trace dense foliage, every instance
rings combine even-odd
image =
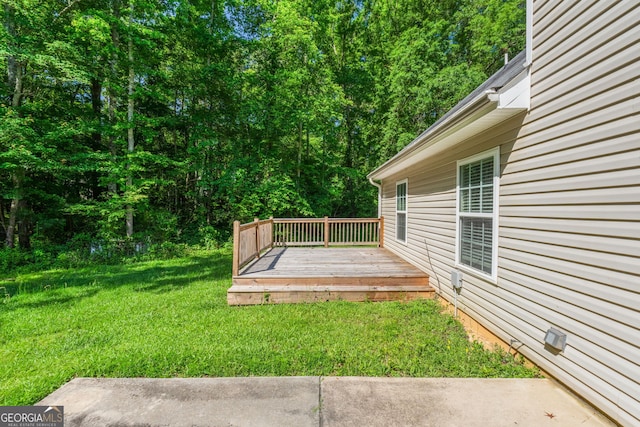
[[[1,0],[0,65],[5,72],[0,84],[0,217],[5,247],[43,250],[66,244],[97,249],[96,242],[174,242],[194,237],[224,241],[234,219],[249,220],[256,216],[375,216],[376,191],[366,180],[364,175],[399,150],[502,65],[505,53],[512,57],[524,47],[524,0],[284,0]]]

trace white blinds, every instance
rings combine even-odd
[[[494,161],[492,157],[460,166],[460,212],[483,213],[493,213],[493,181]]]
[[[461,217],[460,226],[460,262],[475,269],[491,274],[492,270],[492,248],[493,234],[492,219],[478,218],[471,218]]]
[[[407,211],[407,181],[396,184],[396,239],[400,241],[406,242],[406,233],[407,225],[406,221]]]
[[[460,263],[492,275],[493,251],[493,222],[494,200],[494,156],[464,164],[459,166],[459,259]]]
[[[397,211],[406,211],[407,184],[406,182],[402,182],[404,183],[397,184],[396,191],[396,205]]]
[[[405,242],[406,240],[406,213],[397,213],[396,222],[397,223],[396,236],[397,240],[399,240]]]

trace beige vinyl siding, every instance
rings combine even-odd
[[[638,425],[640,420],[640,240],[640,119],[638,106],[640,65],[640,2],[564,1],[535,1],[531,101],[531,110],[514,145],[503,149],[504,170],[501,178],[499,288],[509,291],[508,301],[495,301],[515,316],[520,316],[519,332],[532,337],[532,343],[526,342],[528,354],[545,369],[623,425]],[[567,350],[555,356],[536,343],[551,325],[568,333]]]
[[[501,146],[501,167],[499,209],[498,283],[465,272],[458,307],[507,342],[517,338],[520,352],[622,425],[640,425],[640,1],[564,0],[534,0],[533,59],[531,74],[531,109],[528,114],[516,117],[384,180],[382,211],[387,221],[393,218],[394,181],[408,179],[409,216],[406,246],[397,244],[386,235],[385,246],[430,274],[430,281],[446,299],[453,300],[449,274],[454,267],[456,224],[456,162],[497,146]],[[566,351],[555,355],[544,348],[544,333],[551,326],[568,334]]]
[[[439,155],[431,158],[385,180],[383,194],[382,213],[385,217],[385,246],[410,262],[418,266],[430,275],[430,283],[449,298],[453,297],[450,284],[450,272],[454,268],[456,227],[456,161],[463,159],[504,144],[513,143],[517,131],[525,115],[520,115],[501,126],[490,129],[482,134]],[[408,201],[410,208],[408,226],[407,245],[399,244],[389,239],[394,234],[386,225],[388,217],[393,215],[394,182],[408,177]],[[465,274],[465,284],[472,276]],[[464,296],[461,300],[461,308],[465,303]]]
[[[583,205],[585,206],[566,206],[557,212],[553,218],[563,218],[568,219],[583,218],[586,220],[609,220],[613,221],[617,220],[621,221],[638,222],[637,215],[638,206],[624,205],[617,206],[614,211],[612,206],[594,205],[596,206]],[[545,219],[550,218],[548,208],[544,206],[532,205],[528,206],[515,207],[508,210],[509,215],[515,217],[521,216]]]

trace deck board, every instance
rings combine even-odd
[[[393,276],[406,277],[425,277],[425,273],[387,250],[379,248],[275,248],[240,273],[240,277],[269,277],[278,276],[282,277],[307,276],[320,277],[335,276],[346,276],[375,277],[382,273]]]
[[[278,247],[271,250],[259,259],[242,270],[238,276],[233,277],[233,285],[228,292],[228,304],[249,304],[289,302],[304,302],[343,299],[351,301],[362,301],[367,300],[382,301],[403,299],[432,298],[434,290],[429,284],[429,279],[427,274],[383,248],[368,247],[348,248],[322,248],[310,247],[302,248]]]

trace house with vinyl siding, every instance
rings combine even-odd
[[[588,0],[529,0],[527,48],[400,152],[368,175],[379,190],[379,211],[385,219],[385,247],[426,272],[441,298],[456,306],[458,313],[472,319],[621,425],[640,425],[640,2]],[[461,278],[459,289],[455,290],[452,281]]]

